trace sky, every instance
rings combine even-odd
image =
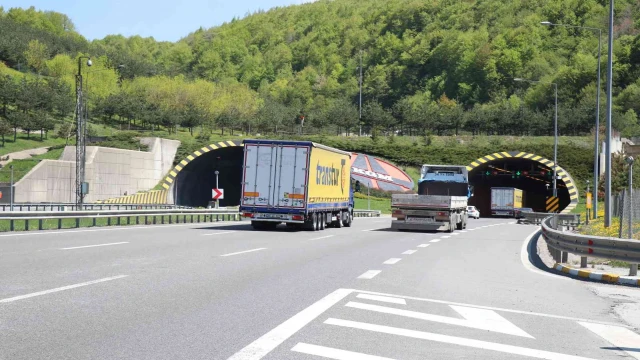
[[[79,33],[89,40],[100,39],[107,35],[118,34],[126,36],[139,35],[143,37],[151,36],[160,41],[176,41],[201,27],[208,28],[230,21],[235,17],[244,17],[247,13],[262,9],[267,10],[274,7],[305,3],[314,0],[127,0],[1,0],[0,5],[6,10],[13,7],[28,8],[33,5],[37,10],[49,10],[66,14],[71,19]]]

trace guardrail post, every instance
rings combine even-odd
[[[581,263],[580,267],[582,268],[586,268],[588,267],[587,262],[587,257],[583,257],[585,256],[581,257]]]
[[[80,218],[76,218],[75,221],[76,219],[76,228],[79,228],[80,226]]]
[[[108,217],[107,220],[107,226],[111,226],[111,217]]]
[[[130,225],[130,218],[131,217],[127,216],[127,225]]]
[[[15,230],[14,227],[15,223],[14,225],[14,220],[10,220],[10,231],[14,231]]]
[[[152,222],[154,225],[157,224],[156,217],[157,216],[153,215],[153,219]]]
[[[43,220],[41,219],[39,219],[38,224],[38,230],[43,230]]]
[[[197,222],[200,223],[200,214],[198,214],[197,217]]]
[[[58,230],[62,228],[62,219],[60,218],[58,218]]]
[[[561,254],[562,263],[567,263],[568,261],[568,252],[564,251],[562,251]]]
[[[220,221],[219,220],[219,216],[220,215],[216,214],[216,222]]]
[[[144,221],[146,226],[148,223],[148,217],[146,214],[144,219],[146,219]]]
[[[193,220],[194,218],[192,214],[190,217],[190,222],[193,223],[194,221]]]
[[[161,224],[165,225],[163,224],[165,223],[164,218],[165,217],[163,214],[161,217]]]
[[[173,216],[169,215],[169,224],[172,224],[172,217]]]
[[[136,217],[136,225],[139,225],[139,216],[136,215],[135,219]]]
[[[27,220],[29,219],[25,220],[25,231],[28,231],[29,229],[29,220]]]
[[[117,225],[120,226],[121,224],[121,218],[119,215],[117,218]]]
[[[638,264],[636,263],[631,263],[630,266],[629,276],[637,276],[638,266]]]

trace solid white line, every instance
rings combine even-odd
[[[368,229],[362,230],[360,231],[366,232],[375,231],[380,229],[382,228],[376,228],[372,229]]]
[[[74,247],[62,248],[59,250],[67,250],[76,249],[87,248],[96,247],[107,246],[123,244],[127,244],[130,242],[119,242],[117,243],[111,243],[92,245],[82,246]]]
[[[394,360],[394,359],[349,351],[333,348],[303,343],[298,343],[290,350],[306,354],[320,356],[326,358],[340,360]]]
[[[441,239],[434,239],[429,241],[432,243],[436,243],[441,241]]]
[[[219,255],[223,257],[230,256],[241,254],[258,251],[268,249],[266,248],[255,248],[257,249],[253,249],[244,251],[237,252],[221,255]]]
[[[311,239],[308,240],[311,241],[323,239],[334,237],[336,235],[327,235],[329,236],[325,236]]]
[[[449,238],[452,236],[443,236],[440,238],[445,239]]]
[[[535,316],[551,318],[574,321],[579,321],[602,324],[609,325],[620,326],[630,328],[630,326],[608,322],[599,321],[581,318],[570,317],[558,315],[540,313],[518,310],[486,306],[464,303],[416,297],[392,294],[371,291],[354,289],[353,292],[395,297],[401,297],[405,299],[442,304],[464,306],[497,311]]]
[[[201,236],[204,236],[219,235],[233,233],[237,232],[235,231],[228,231],[224,232],[220,232],[212,233],[201,234]]]
[[[401,258],[391,258],[382,263],[384,264],[388,264],[391,265],[395,264],[401,260]]]
[[[460,231],[460,233],[466,233],[467,231],[468,230],[464,230]]]
[[[593,332],[628,354],[636,359],[640,359],[640,355],[637,351],[640,344],[640,336],[632,331],[623,327],[589,323],[585,322],[580,322],[578,323]],[[626,351],[626,349],[631,349],[631,351]]]
[[[7,303],[28,298],[34,297],[71,289],[85,286],[99,283],[114,280],[123,278],[129,275],[119,275],[112,277],[104,278],[87,282],[56,288],[28,294],[4,299],[0,299],[0,303]]]
[[[175,227],[198,226],[207,225],[205,226],[214,227],[232,224],[242,224],[242,221],[217,221],[219,222],[207,223],[197,223],[156,225],[123,225],[119,227],[109,228],[108,227],[102,228],[79,230],[61,230],[39,231],[34,231],[5,234],[0,234],[0,237],[28,236],[33,235],[41,236],[44,235],[61,234],[78,233],[93,232],[114,231],[133,230],[156,229]]]
[[[532,238],[537,234],[539,230],[536,230],[526,237],[522,245],[520,253],[520,258],[523,265],[526,269],[535,273],[547,276],[556,279],[560,279],[566,281],[571,281],[571,279],[567,277],[557,275],[543,271],[539,269],[532,264],[532,260],[531,256],[528,252],[528,248]]]
[[[416,252],[418,251],[416,250],[408,250],[404,252],[401,254],[406,255],[410,255],[415,253]]]
[[[463,319],[395,308],[357,302],[348,302],[345,306],[347,307],[387,314],[401,316],[409,318],[465,327],[530,338],[534,338],[492,310],[479,309],[475,308],[449,306],[465,318]]]
[[[460,233],[453,233],[450,235],[455,236],[460,235]]]
[[[595,360],[595,359],[552,352],[491,342],[477,340],[432,333],[374,324],[330,318],[323,323],[333,325],[382,333],[432,341],[482,349],[489,350],[518,355],[527,356],[540,359],[553,360]]]
[[[382,271],[380,270],[368,270],[368,271],[359,276],[358,279],[371,279],[377,275]]]
[[[282,323],[233,355],[226,360],[257,360],[262,358],[302,328],[354,291],[350,289],[338,289],[295,315]]]
[[[372,300],[389,303],[397,304],[406,305],[406,300],[402,298],[373,295],[365,294],[359,294],[358,293],[357,298]]]
[[[423,248],[425,248],[429,246],[431,244],[421,244],[419,245],[418,246],[418,247]]]

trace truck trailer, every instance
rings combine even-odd
[[[418,194],[393,194],[391,204],[393,221],[391,228],[401,230],[419,230],[430,231],[444,230],[452,232],[456,229],[463,230],[466,226],[468,217],[467,210],[468,199],[472,196],[472,188],[468,182],[468,172],[465,166],[435,165],[422,165],[421,176],[418,187]]]
[[[317,231],[329,227],[350,227],[353,221],[354,196],[351,186],[351,153],[308,141],[252,140],[244,140],[244,163],[240,211],[245,218],[249,218],[254,229],[273,229],[279,224],[284,223],[288,226]]]
[[[523,208],[523,190],[511,187],[493,187],[491,190],[491,214],[494,216],[515,217],[517,209]]]

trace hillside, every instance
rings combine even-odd
[[[151,38],[112,36],[89,42],[76,32],[67,15],[30,9],[8,9],[0,12],[0,59],[13,69],[41,73],[46,82],[57,78],[72,88],[77,54],[91,55],[94,61],[87,92],[90,120],[114,126],[139,129],[201,128],[206,131],[242,129],[246,132],[297,132],[303,118],[305,132],[324,133],[357,132],[361,124],[365,133],[401,130],[407,134],[432,134],[551,135],[552,87],[513,82],[514,76],[559,83],[559,126],[561,135],[588,135],[593,129],[597,39],[591,31],[539,25],[541,20],[606,29],[608,13],[603,1],[589,0],[429,1],[323,0],[312,3],[258,12],[214,28],[196,30],[177,43],[157,42]],[[640,39],[634,19],[640,14],[640,5],[635,0],[616,1],[614,97],[614,125],[626,135],[640,135],[638,120],[640,93]],[[6,93],[1,95],[4,118],[13,107],[31,115],[36,112]],[[358,122],[358,68],[361,53],[364,66],[362,123]],[[603,69],[607,48],[603,46]],[[604,114],[604,92],[601,107]]]

